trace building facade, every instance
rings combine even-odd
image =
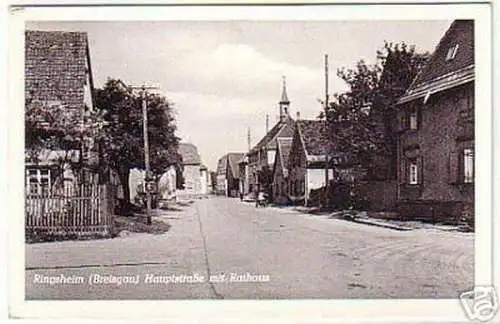
[[[470,20],[455,20],[439,43],[435,51],[424,69],[415,79],[405,94],[398,102],[399,113],[398,160],[398,203],[402,213],[412,218],[423,218],[437,221],[452,219],[457,220],[462,218],[473,219],[474,203],[474,38],[474,22]]]
[[[325,129],[325,122],[318,120],[297,120],[296,126],[291,145],[288,161],[288,188],[289,198],[291,202],[308,204],[310,199],[311,190],[318,189],[325,186],[325,159],[327,150],[330,144],[324,135]],[[335,156],[331,156],[331,164],[328,169],[328,176],[330,180],[334,179],[334,173],[333,164],[337,159]]]
[[[182,158],[182,162],[183,170],[182,174],[184,181],[183,189],[177,190],[177,197],[186,196],[194,196],[207,194],[208,190],[206,184],[208,180],[207,172],[206,168],[202,164],[201,158],[195,145],[190,143],[180,143],[179,146],[178,151]]]
[[[277,139],[284,137],[292,137],[295,129],[295,122],[290,116],[289,112],[290,102],[287,95],[285,81],[283,81],[282,93],[279,105],[280,119],[266,134],[248,153],[248,172],[247,176],[248,180],[248,192],[256,192],[259,190],[267,191],[272,198],[272,173],[277,147]]]
[[[27,194],[32,195],[47,195],[56,191],[72,192],[76,184],[98,184],[98,171],[86,167],[98,161],[98,147],[91,137],[83,142],[73,143],[60,141],[61,147],[44,147],[36,143],[37,136],[57,136],[62,133],[77,134],[78,128],[86,113],[94,111],[93,83],[87,34],[79,32],[39,31],[25,31],[25,105],[27,126],[26,131],[25,161]],[[71,166],[80,162],[84,167],[77,172]]]
[[[273,168],[273,194],[272,201],[277,204],[285,204],[289,202],[288,181],[288,171],[289,155],[292,143],[293,138],[289,137],[277,138],[277,148],[275,160]]]

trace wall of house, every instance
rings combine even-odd
[[[207,170],[200,170],[200,193],[203,194],[207,194],[209,193],[208,186],[208,174]]]
[[[289,156],[289,168],[288,185],[288,189],[290,197],[293,201],[302,201],[305,197],[305,186],[301,185],[306,183],[306,157],[305,152],[299,137],[299,133],[295,132],[290,151]]]
[[[393,180],[394,181],[385,180],[387,181],[372,181],[364,182],[360,183],[359,188],[359,194],[362,198],[366,199],[367,203],[366,209],[373,211],[392,211],[396,209],[397,203],[397,181]]]
[[[258,153],[259,152],[253,152],[247,157],[249,157],[249,161],[247,171],[248,187],[248,191],[250,192],[254,192],[257,190],[256,186],[258,179],[257,172],[259,164]]]
[[[461,182],[459,177],[460,153],[464,148],[474,148],[474,130],[473,111],[471,114],[473,119],[468,118],[464,119],[464,111],[467,107],[467,94],[473,92],[473,82],[447,91],[432,95],[424,106],[422,99],[415,103],[419,110],[419,129],[415,131],[407,130],[402,133],[399,138],[398,154],[399,162],[398,178],[399,186],[399,203],[416,203],[420,205],[428,201],[429,206],[441,203],[453,206],[449,203],[467,203],[472,204],[474,200],[474,185]],[[420,177],[418,184],[409,185],[409,164],[413,161],[417,163]],[[455,213],[454,208],[450,207],[450,213]],[[408,109],[409,104],[402,108]]]
[[[245,195],[249,194],[248,177],[248,164],[245,162],[238,164],[239,172],[239,180],[240,178],[239,185],[239,192],[241,192]]]
[[[272,202],[279,204],[284,204],[288,203],[288,187],[287,180],[284,175],[284,171],[282,167],[281,156],[279,153],[279,150],[277,150],[277,154],[275,156],[275,161],[273,161],[274,165],[273,180],[273,187],[272,194],[273,192]]]
[[[174,166],[170,166],[165,173],[163,173],[158,182],[158,188],[159,198],[165,200],[174,199],[176,196],[176,171]]]
[[[144,182],[145,172],[142,170],[136,169],[132,169],[131,171],[130,169],[129,184],[131,202],[135,200],[133,199],[137,196],[138,192],[137,188],[139,184]]]
[[[183,175],[184,179],[184,190],[178,190],[177,193],[178,196],[183,195],[201,194],[200,168],[200,164],[194,165],[184,165]]]
[[[217,183],[216,194],[221,195],[227,195],[227,180],[225,175],[219,175],[221,174],[217,175]]]
[[[268,149],[267,154],[267,164],[272,166],[275,160],[276,154],[276,150],[272,149]]]
[[[307,195],[308,197],[311,190],[320,188],[325,186],[325,169],[307,169],[307,176],[306,189]],[[333,179],[333,171],[334,170],[330,169],[328,171],[329,179]]]
[[[83,101],[86,106],[92,110],[93,109],[92,92],[92,86],[90,78],[90,66],[88,57],[87,55],[85,60],[86,76],[86,81],[84,85]]]

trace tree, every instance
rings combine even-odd
[[[410,84],[427,60],[428,54],[417,54],[414,47],[403,44],[394,44],[386,42],[382,50],[377,51],[377,62],[373,65],[366,64],[363,60],[359,61],[354,69],[340,68],[336,74],[347,83],[348,91],[335,95],[327,110],[328,132],[331,153],[336,152],[342,152],[348,159],[355,185],[362,179],[373,179],[384,180],[394,178],[396,173],[395,161],[396,153],[396,111],[395,104],[398,98],[402,96]],[[323,112],[320,117],[324,118]]]
[[[41,153],[46,150],[59,152],[57,161],[53,161],[56,169],[61,172],[55,172],[56,176],[62,174],[63,164],[69,164],[73,170],[77,171],[85,167],[96,167],[98,166],[88,159],[90,155],[95,149],[105,123],[99,112],[94,111],[83,105],[80,110],[66,108],[60,100],[53,100],[50,101],[34,99],[29,93],[25,99],[25,148],[28,160],[38,164]]]
[[[101,140],[100,147],[104,148],[101,152],[101,157],[105,164],[117,172],[123,189],[125,203],[130,205],[130,190],[128,185],[131,168],[145,169],[143,140],[142,107],[142,100],[139,94],[133,93],[132,89],[117,79],[108,79],[104,87],[96,90],[96,105],[101,112],[107,122],[104,128],[104,135]],[[150,147],[150,163],[153,176],[158,177],[171,165],[178,167],[181,165],[181,158],[177,151],[179,139],[175,134],[176,128],[172,104],[165,97],[145,92],[148,111],[148,132]]]

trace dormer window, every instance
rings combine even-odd
[[[446,61],[449,61],[454,59],[457,53],[459,45],[458,44],[454,44],[456,45],[450,47],[448,50],[446,57]]]

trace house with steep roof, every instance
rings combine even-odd
[[[202,165],[202,161],[197,148],[193,143],[179,143],[178,151],[182,158],[182,164],[183,170],[182,175],[184,179],[184,188],[176,191],[178,197],[182,196],[203,195],[208,194],[208,189],[207,185],[208,181],[207,168]]]
[[[295,122],[290,116],[289,112],[290,102],[287,93],[285,80],[283,80],[282,92],[279,104],[279,120],[265,135],[247,154],[248,158],[248,192],[255,192],[259,190],[272,191],[272,175],[273,165],[277,148],[277,139],[284,137],[291,137],[295,130]]]
[[[310,198],[311,190],[318,189],[325,186],[325,163],[326,153],[329,152],[330,163],[328,170],[328,176],[331,181],[337,180],[352,181],[352,175],[347,165],[347,159],[344,153],[332,153],[330,149],[331,143],[327,140],[325,122],[321,120],[297,120],[288,158],[288,197],[291,202],[303,202],[307,205]]]
[[[222,195],[226,196],[228,191],[227,176],[227,162],[228,164],[227,154],[226,154],[218,160],[216,172],[216,184],[215,193],[218,195]]]
[[[398,147],[398,205],[403,214],[411,218],[440,219],[458,219],[464,217],[473,220],[474,202],[474,82],[475,77],[474,50],[474,20],[455,20],[440,41],[424,69],[416,76],[413,82],[397,103],[399,124]]]
[[[92,71],[87,34],[82,32],[44,31],[25,31],[25,148],[26,190],[25,213],[26,236],[48,234],[64,237],[69,234],[81,236],[86,235],[109,235],[112,225],[113,210],[117,201],[117,189],[119,182],[113,183],[113,179],[118,181],[107,168],[102,167],[99,152],[99,143],[95,140],[99,125],[95,118]]]
[[[218,162],[217,175],[217,194],[224,195],[230,197],[238,197],[240,192],[240,173],[239,162],[245,157],[245,153],[240,153],[232,152],[227,154],[220,158]]]
[[[284,204],[288,203],[288,171],[289,155],[291,148],[293,137],[283,137],[277,139],[277,148],[275,157],[275,161],[273,167],[273,194],[272,201],[277,204]]]
[[[25,160],[27,194],[32,195],[47,195],[61,189],[67,192],[77,183],[96,184],[99,180],[95,168],[89,168],[98,162],[96,144],[91,137],[83,141],[74,139],[88,126],[84,122],[86,113],[94,110],[93,83],[87,34],[82,32],[42,31],[25,31],[25,93],[26,133]],[[51,142],[49,138],[63,138],[57,142]],[[74,172],[74,165],[80,165],[79,172]],[[67,140],[63,134],[67,134],[73,140]]]

